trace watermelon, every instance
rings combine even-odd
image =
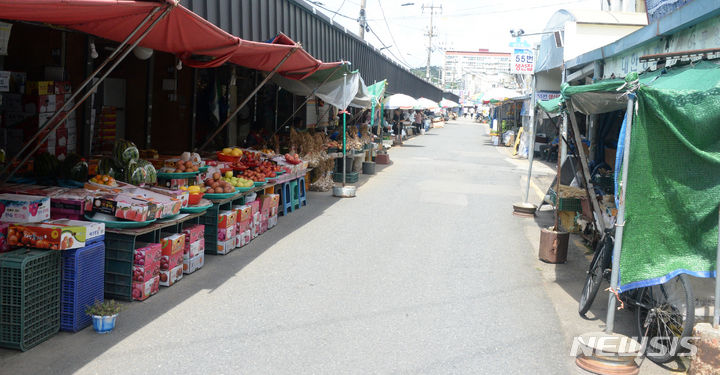
[[[147,175],[145,168],[140,167],[138,163],[134,161],[130,161],[125,170],[124,180],[128,183],[139,186],[145,183]]]
[[[70,168],[69,175],[70,179],[75,180],[73,181],[83,182],[87,181],[88,177],[88,173],[89,169],[88,164],[85,160],[86,159],[82,159],[76,163]]]
[[[154,166],[149,162],[145,160],[139,160],[137,164],[138,166],[139,167],[144,169],[146,174],[145,183],[148,184],[156,184],[157,182],[157,172]]]
[[[45,152],[36,155],[33,166],[36,177],[41,178],[50,178],[55,177],[60,168],[60,164],[56,157],[55,157]]]
[[[114,148],[113,155],[117,164],[121,166],[128,166],[130,162],[136,162],[140,159],[138,147],[134,143],[127,140],[120,139],[115,143]]]
[[[107,175],[117,179],[121,176],[118,172],[119,172],[119,168],[117,168],[113,159],[108,157],[103,157],[98,163],[97,174],[102,175]]]

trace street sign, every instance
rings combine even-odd
[[[534,71],[535,61],[535,57],[530,45],[528,42],[522,40],[518,37],[515,42],[509,43],[513,50],[510,61],[510,70],[511,74],[532,74]]]

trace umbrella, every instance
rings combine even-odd
[[[425,109],[434,110],[439,108],[438,103],[426,98],[422,97],[418,99],[417,100],[417,105],[414,109]]]
[[[401,94],[395,94],[390,96],[385,99],[384,104],[385,109],[414,109],[417,105],[417,101],[413,98],[407,95]]]
[[[510,98],[521,96],[521,94],[516,91],[512,90],[502,87],[499,87],[488,90],[482,97],[482,101],[486,103],[492,101],[504,101]]]
[[[442,108],[452,108],[459,107],[461,106],[457,103],[453,101],[443,98],[439,103]]]

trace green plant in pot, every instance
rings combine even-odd
[[[116,300],[108,300],[102,301],[96,300],[94,304],[86,307],[85,312],[86,314],[91,316],[93,321],[93,327],[97,333],[107,333],[113,330],[115,326],[118,314],[122,307]]]

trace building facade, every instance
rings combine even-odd
[[[492,52],[487,49],[480,49],[476,51],[445,51],[442,79],[444,89],[450,91],[463,98],[486,91],[494,87],[500,87],[515,88],[517,84],[510,74],[510,53],[500,52]]]

